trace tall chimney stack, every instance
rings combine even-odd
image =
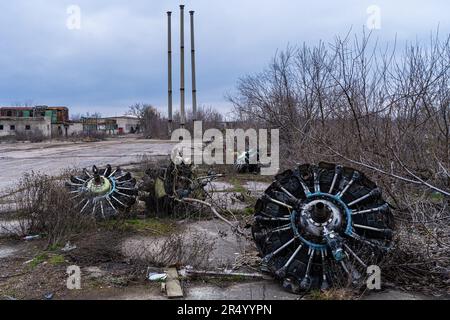
[[[167,14],[168,18],[168,127],[169,137],[172,133],[173,127],[173,116],[172,111],[173,113],[172,104],[173,100],[172,83],[172,35],[171,20],[171,16],[172,12],[168,10]]]
[[[194,33],[195,35],[194,28],[194,11],[188,11],[191,15],[191,53],[192,85],[192,112],[194,116],[194,121],[197,120],[197,81],[195,75],[195,42]]]
[[[181,71],[180,80],[180,100],[181,118],[181,122],[180,124],[181,128],[184,128],[186,120],[185,113],[185,62],[184,57],[185,59],[184,46],[184,5],[180,5],[180,67]]]
[[[197,121],[197,100],[196,79],[196,71],[195,52],[194,23],[194,11],[190,11],[190,20],[191,42],[191,59],[192,81],[192,99],[193,117],[193,121]]]

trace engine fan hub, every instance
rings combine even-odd
[[[77,176],[71,176],[69,181],[66,182],[66,187],[73,196],[72,199],[79,199],[75,206],[80,209],[80,213],[91,214],[97,218],[101,218],[105,219],[115,215],[121,212],[127,212],[136,201],[138,193],[136,186],[136,181],[129,172],[123,172],[119,167],[114,170],[109,164],[103,170],[94,165],[91,172],[85,169]]]
[[[100,175],[99,179],[93,178],[87,182],[87,188],[89,192],[98,196],[103,195],[110,193],[112,188],[112,184],[110,180]]]
[[[323,195],[311,196],[302,206],[300,213],[300,218],[297,223],[296,228],[298,230],[303,230],[308,235],[321,237],[323,234],[324,227],[329,230],[339,230],[346,219],[346,208],[331,196]]]
[[[272,183],[255,205],[255,221],[252,227],[252,234],[263,259],[262,265],[265,270],[271,272],[282,281],[285,288],[296,293],[314,288],[324,290],[334,285],[341,285],[347,277],[347,284],[361,278],[361,272],[364,273],[367,265],[376,263],[390,247],[392,242],[392,215],[377,186],[362,173],[354,169],[336,164],[320,163],[316,165],[304,164],[290,170],[286,170],[275,177],[276,181]]]

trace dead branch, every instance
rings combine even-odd
[[[203,205],[209,207],[215,216],[230,226],[234,232],[241,236],[248,238],[248,235],[241,231],[239,227],[235,225],[231,222],[225,218],[215,209],[213,205],[207,202],[198,199],[188,198],[183,198],[181,201],[193,203],[198,203]]]

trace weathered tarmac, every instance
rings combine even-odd
[[[174,142],[166,141],[146,140],[127,137],[98,142],[84,143],[57,142],[32,144],[0,144],[0,164],[2,168],[0,183],[0,195],[15,184],[25,172],[40,171],[52,175],[59,174],[64,168],[77,168],[90,167],[95,164],[100,166],[108,164],[122,166],[139,162],[142,155],[153,156],[165,156],[169,154],[174,146]],[[245,299],[250,300],[298,300],[299,296],[287,293],[276,280],[262,280],[232,283],[224,288],[210,283],[191,283],[185,287],[185,299],[200,300],[208,299],[225,300]],[[238,267],[240,261],[247,251],[251,251],[252,243],[236,237],[225,224],[217,220],[205,220],[188,224],[184,231],[188,240],[190,235],[203,234],[210,241],[215,243],[208,262],[211,269],[218,269]],[[108,299],[129,300],[166,299],[159,289],[150,285],[132,286],[118,289],[114,288],[106,288],[102,290],[84,291],[67,299]],[[430,298],[420,294],[403,292],[395,290],[388,290],[380,292],[371,292],[361,299],[379,300],[413,300]],[[236,206],[242,209],[246,205],[231,199],[233,192],[226,192],[235,186],[226,182],[215,182],[213,188],[220,199],[224,198],[230,207]],[[21,254],[23,243],[12,243],[6,242],[0,244],[0,261]],[[124,244],[124,255],[131,255],[134,246],[140,246],[144,243],[154,243],[156,238],[146,237],[138,239],[134,238],[125,239]],[[264,191],[270,184],[255,182],[247,182],[243,187],[255,196]],[[19,226],[16,221],[0,221],[0,235],[15,233]],[[107,272],[96,267],[86,271],[100,277]]]
[[[13,187],[24,173],[33,171],[38,172],[42,172],[51,175],[56,175],[66,168],[77,168],[92,167],[93,165],[102,166],[108,164],[115,166],[121,165],[125,165],[138,162],[142,155],[153,156],[164,156],[169,155],[174,145],[173,141],[149,140],[125,137],[126,138],[117,138],[105,141],[93,142],[54,142],[32,143],[0,144],[0,166],[2,169],[0,177],[0,195],[5,193],[7,189]]]

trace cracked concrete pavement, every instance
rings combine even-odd
[[[130,164],[139,161],[140,156],[144,155],[159,156],[169,155],[175,143],[170,141],[138,139],[134,137],[125,137],[123,138],[117,138],[96,142],[54,142],[32,143],[0,144],[0,168],[2,168],[0,176],[0,195],[15,184],[25,172],[40,171],[51,175],[55,175],[67,168],[80,168],[93,166],[94,164],[100,166],[110,164],[114,166]]]

